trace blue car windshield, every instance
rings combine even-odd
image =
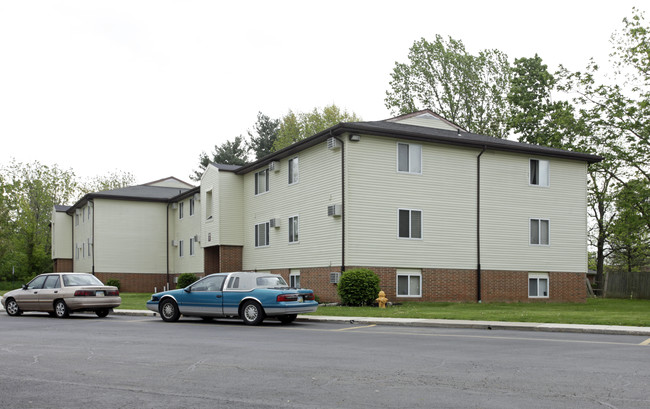
[[[286,281],[280,276],[266,276],[262,277],[257,277],[256,282],[257,287],[269,288],[282,287],[288,287]]]

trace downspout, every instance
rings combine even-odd
[[[166,251],[166,275],[167,289],[171,288],[170,287],[170,279],[169,274],[170,276],[169,267],[169,242],[170,244],[169,235],[169,210],[170,202],[167,203],[166,214],[166,239],[165,243]]]
[[[341,214],[342,221],[341,256],[341,274],[346,270],[345,263],[345,210],[346,206],[345,199],[345,146],[344,141],[333,135],[330,129],[330,136],[335,138],[341,145],[341,195],[342,199]]]
[[[89,201],[89,207],[91,203],[92,205],[92,225],[91,229],[92,247],[92,274],[95,275],[95,248],[96,250],[95,243],[95,216],[94,201],[90,200]]]
[[[480,203],[481,205],[480,196],[481,187],[480,180],[480,159],[483,153],[486,151],[487,147],[484,145],[482,150],[477,157],[477,217],[476,227],[477,241],[477,302],[482,303],[481,292],[481,252],[480,227]]]

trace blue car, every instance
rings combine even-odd
[[[258,325],[267,317],[275,317],[285,324],[293,322],[298,314],[314,312],[318,306],[312,290],[291,288],[280,275],[264,273],[240,272],[212,274],[201,279],[185,288],[155,293],[147,303],[147,308],[160,314],[161,318],[167,322],[177,321],[181,315],[188,317],[200,317],[206,320],[218,317],[240,317],[247,325]]]

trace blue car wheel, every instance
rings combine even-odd
[[[241,317],[244,323],[248,325],[259,325],[263,320],[265,318],[263,309],[257,302],[253,301],[248,301],[243,304],[241,311]]]
[[[169,299],[164,299],[160,304],[159,311],[162,319],[167,322],[173,322],[179,320],[180,314],[177,304],[173,300]]]

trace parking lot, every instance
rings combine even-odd
[[[104,319],[84,314],[74,315],[69,319],[53,319],[44,314],[28,314],[12,318],[3,313],[0,317],[1,338],[0,343],[0,407],[70,407],[103,407],[174,408],[178,407],[261,408],[432,408],[550,408],[647,408],[650,404],[650,370],[647,364],[650,346],[643,345],[648,337],[633,336],[400,327],[393,326],[299,322],[285,326],[271,320],[258,327],[244,326],[239,320],[206,322],[190,319],[168,324],[154,317],[110,316]]]

